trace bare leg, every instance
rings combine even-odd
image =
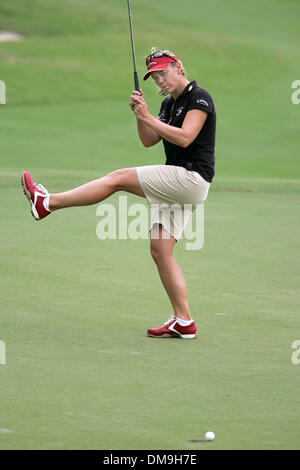
[[[66,192],[50,195],[49,204],[50,211],[68,207],[91,205],[99,202],[105,199],[117,191],[126,191],[140,196],[145,197],[144,193],[138,180],[136,168],[127,168],[125,169],[117,170],[103,177],[90,182]]]
[[[163,239],[162,237],[163,229],[161,225],[152,230],[159,230],[159,238],[155,239],[151,236],[151,253],[157,267],[161,280],[168,295],[174,310],[174,315],[184,320],[191,320],[192,318],[189,309],[187,297],[186,283],[182,272],[172,255],[173,249],[176,241],[170,234],[170,239]],[[154,231],[150,233],[153,235]]]

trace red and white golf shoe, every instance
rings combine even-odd
[[[186,339],[195,339],[197,331],[196,326],[193,320],[188,326],[184,326],[180,325],[175,317],[174,317],[169,320],[165,322],[163,326],[159,328],[152,328],[148,329],[148,336],[160,338],[175,337]]]
[[[37,220],[43,219],[52,212],[44,207],[44,202],[45,198],[49,195],[48,191],[40,184],[36,184],[32,179],[30,173],[26,171],[23,174],[21,181],[23,186],[24,192],[31,204],[31,210],[33,217]]]

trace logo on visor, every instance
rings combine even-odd
[[[148,67],[150,67],[154,65],[157,65],[157,62],[150,62],[148,65]]]

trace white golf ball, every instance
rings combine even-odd
[[[206,440],[211,441],[215,439],[215,435],[214,432],[210,431],[208,432],[206,432],[205,437]]]

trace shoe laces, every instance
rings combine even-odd
[[[47,195],[48,193],[48,192],[45,187],[41,184],[34,183],[35,187],[41,191],[46,193]]]
[[[171,317],[170,317],[168,321],[164,323],[164,326],[166,326],[175,320],[175,317],[173,316]]]

